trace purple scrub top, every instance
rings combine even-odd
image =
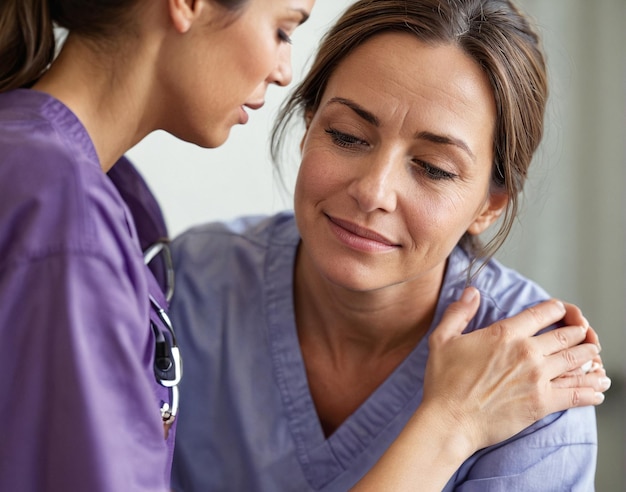
[[[0,323],[3,387],[0,397],[1,432],[0,437],[0,490],[25,492],[110,491],[168,491],[173,431],[165,441],[159,409],[161,400],[168,401],[168,391],[157,383],[153,373],[154,336],[149,323],[149,282],[153,282],[143,262],[135,225],[128,209],[114,185],[102,171],[92,141],[79,120],[66,106],[48,95],[31,90],[20,89],[0,94]]]

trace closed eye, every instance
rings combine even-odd
[[[292,40],[288,34],[283,30],[282,29],[278,29],[277,33],[280,41],[283,42],[290,44],[292,44]]]
[[[457,177],[457,175],[444,170],[438,167],[432,165],[427,162],[420,160],[415,160],[414,162],[418,167],[421,173],[430,179],[435,180],[451,180]]]
[[[324,131],[332,138],[333,143],[341,147],[349,148],[361,145],[367,145],[367,142],[355,136],[341,132],[333,128],[329,128]]]

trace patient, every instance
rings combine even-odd
[[[177,288],[171,311],[186,358],[173,474],[175,491],[296,491],[397,490],[593,490],[597,444],[593,406],[557,410],[600,402],[608,380],[601,370],[582,378],[556,378],[595,356],[597,349],[588,343],[571,348],[563,358],[561,339],[549,333],[530,338],[541,328],[529,313],[498,323],[550,298],[542,288],[491,258],[510,230],[530,163],[541,138],[547,87],[543,53],[527,18],[506,0],[362,0],[351,6],[325,38],[312,68],[286,105],[273,142],[282,143],[290,116],[302,117],[306,127],[301,143],[301,163],[294,196],[294,210],[269,217],[247,217],[228,224],[210,224],[187,232],[173,243]],[[440,326],[445,309],[463,296],[463,302],[480,306],[467,328],[471,335],[453,336]],[[585,337],[581,327],[565,327],[559,332],[570,344]],[[554,300],[544,322],[556,324],[565,313]],[[492,240],[483,246],[478,238],[502,216]],[[392,460],[386,457],[361,481],[399,435]],[[475,347],[459,359],[459,342]],[[585,381],[575,394],[570,386]]]

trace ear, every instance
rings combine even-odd
[[[489,197],[482,210],[469,227],[468,227],[467,232],[472,235],[478,235],[482,233],[492,224],[498,219],[505,209],[508,202],[508,196],[506,192],[502,191],[498,191],[496,192],[491,192]]]
[[[206,2],[202,0],[168,0],[168,7],[171,20],[174,27],[180,34],[188,32],[192,24],[200,15],[206,6]]]

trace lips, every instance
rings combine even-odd
[[[249,119],[249,116],[242,105],[239,108],[239,124],[241,124],[243,125],[247,123]]]
[[[347,221],[326,215],[332,226],[333,225],[336,232],[344,242],[348,242],[352,245],[362,246],[366,249],[387,249],[400,247],[399,244],[384,236],[371,230]]]

